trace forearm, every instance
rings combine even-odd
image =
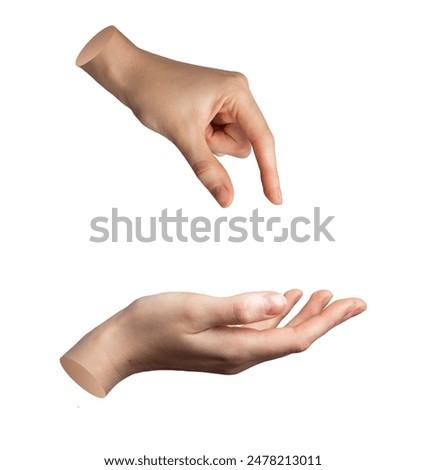
[[[151,54],[138,48],[114,26],[109,26],[101,31],[90,40],[82,50],[76,60],[76,64],[83,69],[90,75],[101,85],[127,106],[131,107],[130,102],[130,97],[134,92],[135,83],[139,81],[141,77],[140,71],[141,65],[148,61]]]
[[[85,390],[98,397],[105,397],[112,388],[119,382],[132,373],[126,367],[126,355],[127,353],[126,336],[121,333],[122,329],[120,323],[120,312],[87,334],[60,359],[61,364],[70,377]]]

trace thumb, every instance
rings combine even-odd
[[[205,302],[204,309],[200,309],[201,316],[200,320],[205,328],[216,326],[235,325],[243,325],[265,320],[283,313],[287,303],[286,298],[281,294],[274,292],[251,292],[223,298],[215,297],[206,297]]]
[[[197,134],[194,136],[190,137],[183,143],[177,146],[178,147],[190,165],[196,175],[217,201],[222,207],[226,207],[230,205],[233,199],[233,187],[228,174],[225,169],[212,153],[205,140],[205,136]]]

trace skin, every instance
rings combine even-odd
[[[304,351],[317,339],[344,321],[357,315],[366,309],[366,303],[356,298],[338,300],[330,304],[332,294],[326,290],[315,292],[302,309],[283,327],[277,327],[303,295],[300,290],[291,290],[282,295],[275,292],[252,292],[223,298],[191,293],[164,293],[140,298],[87,334],[61,358],[61,363],[70,376],[80,385],[95,396],[104,397],[120,381],[135,373],[163,369],[197,371],[225,374],[235,374],[262,362]]]
[[[164,369],[234,374],[260,363],[305,350],[317,339],[342,322],[364,311],[367,307],[362,300],[354,298],[330,302],[332,295],[328,290],[314,293],[299,313],[282,328],[277,327],[303,295],[300,290],[292,290],[283,295],[272,292],[254,292],[223,298],[190,293],[164,293],[140,298],[87,334],[61,358],[61,363],[69,375],[88,392],[103,398],[120,381],[135,373]],[[107,27],[90,41],[77,58],[77,64],[128,107],[145,126],[165,136],[178,147],[199,179],[223,208],[232,203],[233,189],[228,173],[215,157],[224,154],[245,157],[254,151],[259,167],[264,193],[272,203],[280,204],[282,200],[277,170],[273,136],[249,89],[247,80],[242,74],[187,64],[161,57],[138,48],[114,27]]]
[[[247,157],[253,148],[259,167],[261,179],[265,195],[273,204],[281,204],[282,200],[276,162],[274,138],[263,116],[250,91],[246,77],[240,73],[220,70],[183,63],[153,54],[138,48],[114,27],[110,26],[103,30],[88,43],[77,58],[77,64],[122,102],[131,109],[142,124],[164,136],[176,145],[188,162],[196,175],[223,208],[231,204],[234,192],[228,173],[216,157],[227,154],[237,157]]]

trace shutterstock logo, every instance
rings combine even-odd
[[[104,216],[94,217],[90,223],[91,231],[90,241],[95,243],[114,242],[132,242],[151,243],[161,240],[168,242],[178,242],[185,243],[189,241],[200,243],[227,241],[233,243],[240,243],[250,240],[258,242],[271,242],[280,243],[290,240],[300,243],[326,241],[331,242],[335,241],[328,227],[333,220],[334,216],[321,217],[320,207],[314,207],[312,217],[302,216],[294,217],[287,221],[278,216],[266,218],[260,215],[258,209],[252,210],[249,216],[236,216],[229,218],[224,216],[213,219],[202,216],[190,218],[184,215],[182,209],[175,210],[174,214],[170,214],[167,208],[162,210],[160,216],[139,217],[129,217],[119,214],[118,208],[112,208],[110,217]]]

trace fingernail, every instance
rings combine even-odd
[[[230,194],[229,189],[222,185],[219,185],[212,189],[211,193],[213,196],[222,207],[227,207],[230,203]]]
[[[267,300],[270,308],[267,313],[272,315],[276,315],[283,307],[287,305],[287,301],[285,297],[283,295],[277,294],[268,294],[263,297]]]

